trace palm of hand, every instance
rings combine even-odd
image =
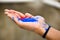
[[[21,20],[19,22],[18,20],[17,17],[21,18],[21,16],[23,16],[23,14],[19,12],[16,12],[14,10],[11,11],[11,10],[7,10],[5,11],[5,14],[7,14],[9,18],[10,17],[12,19],[12,17],[14,17],[14,20],[20,27],[28,30],[33,30],[37,28],[42,28],[42,23],[44,23],[44,18],[40,16],[36,17],[34,16],[35,19],[37,19],[37,22],[22,22]],[[27,17],[32,16],[30,14],[28,14],[29,16]],[[20,13],[19,15],[18,13]],[[10,12],[9,11],[10,11]],[[14,13],[15,12],[15,13]]]
[[[19,25],[23,28],[26,29],[30,30],[34,30],[35,28],[39,28],[41,26],[42,28],[42,23],[45,22],[41,19],[43,18],[39,16],[34,16],[36,17],[32,17],[38,21],[30,22],[24,22],[20,20],[19,21],[17,20]]]

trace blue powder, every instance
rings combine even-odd
[[[39,21],[33,18],[24,18],[22,19],[18,18],[18,22],[20,20],[24,22],[36,22]]]

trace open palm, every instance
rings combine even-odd
[[[34,16],[28,13],[25,13],[25,16],[23,13],[13,10],[11,10],[5,9],[5,14],[17,23],[19,26],[20,27],[24,29],[31,30],[37,30],[35,31],[40,30],[45,31],[43,27],[43,23],[45,23],[44,18],[40,16]],[[20,20],[18,21],[17,17],[19,17],[21,19],[22,18],[26,18],[24,17],[29,18],[30,17],[35,18],[39,21],[35,22],[24,22]],[[39,29],[38,30],[38,28],[39,28]]]

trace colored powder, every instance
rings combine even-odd
[[[18,18],[18,22],[20,20],[24,22],[37,22],[37,20],[33,18],[24,18],[22,19]]]

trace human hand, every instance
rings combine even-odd
[[[43,17],[39,16],[34,16],[28,13],[25,13],[25,16],[23,13],[13,10],[11,10],[5,9],[5,14],[10,18],[16,22],[19,26],[19,27],[27,30],[31,30],[40,34],[41,35],[43,35],[45,33],[46,29],[48,26],[45,22],[45,19]],[[32,22],[24,22],[20,20],[18,20],[18,18],[22,19],[27,18],[33,18],[37,20],[38,21]]]

